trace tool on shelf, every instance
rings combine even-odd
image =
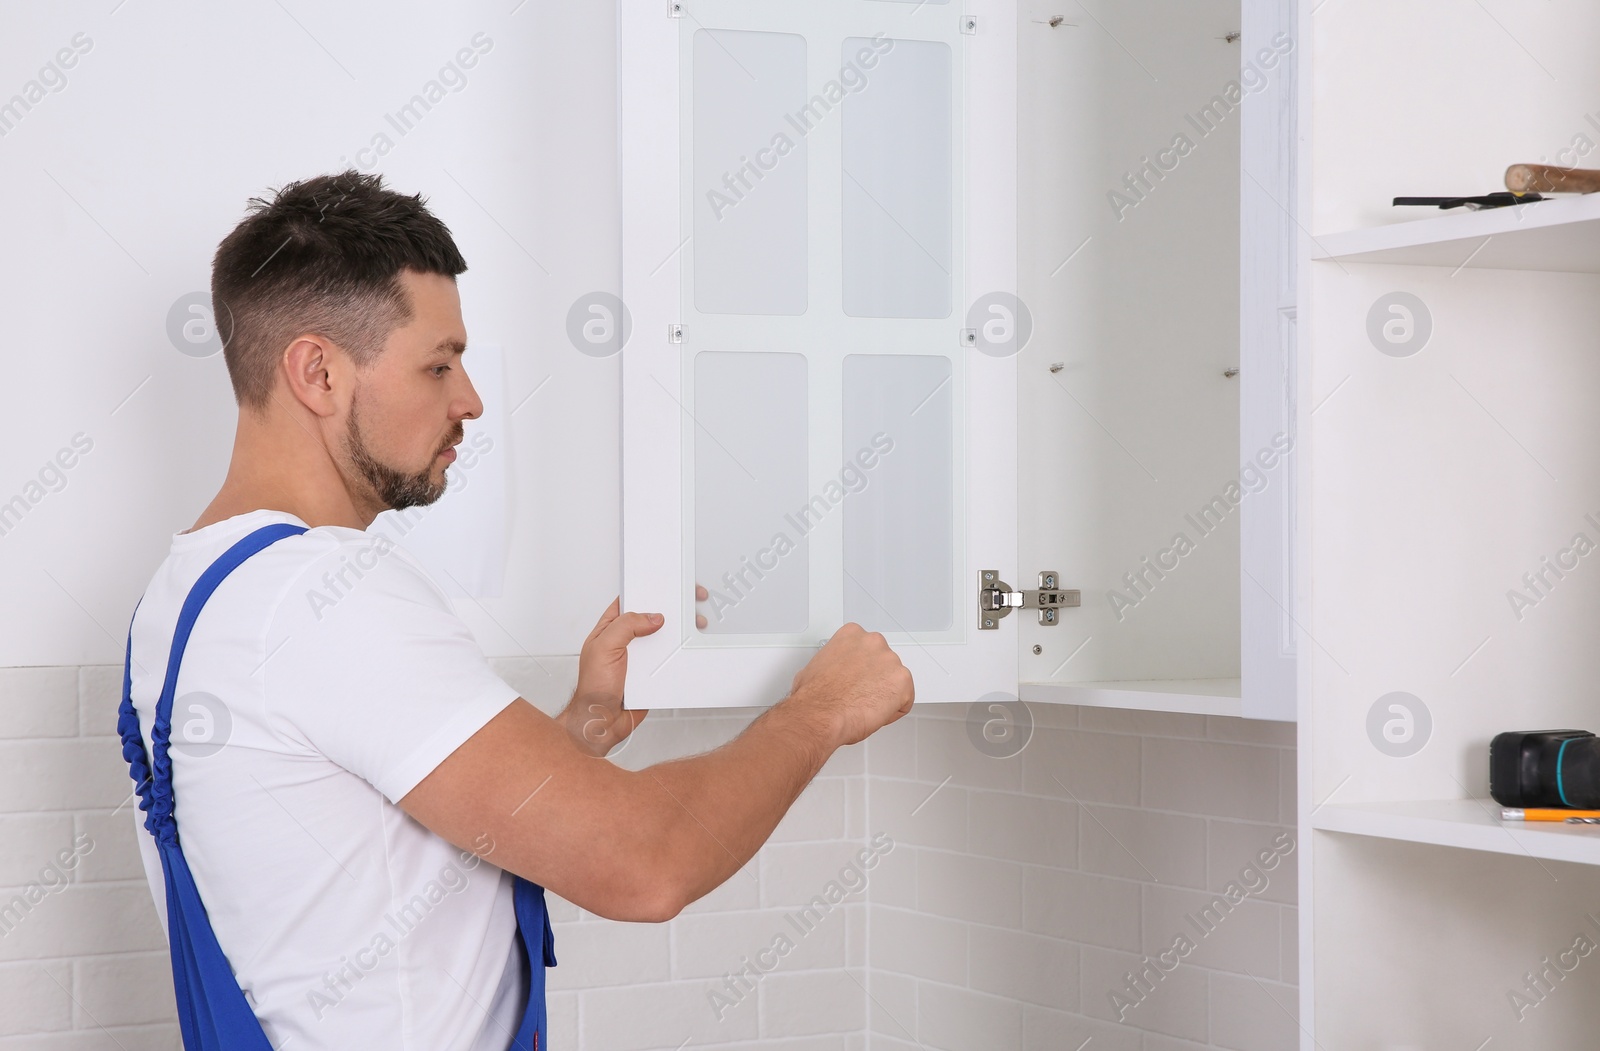
[[[1545,199],[1537,193],[1517,193],[1498,191],[1484,195],[1448,197],[1423,197],[1411,196],[1395,197],[1392,202],[1396,206],[1435,206],[1442,209],[1450,209],[1464,206],[1471,210],[1503,207],[1530,203]]]
[[[1542,164],[1515,164],[1507,168],[1505,182],[1507,189],[1515,193],[1590,193],[1600,190],[1600,170],[1556,167]]]
[[[1491,797],[1504,807],[1524,810],[1524,820],[1540,820],[1526,815],[1542,809],[1566,809],[1566,816],[1584,816],[1576,808],[1591,809],[1600,814],[1600,738],[1590,731],[1562,729],[1541,731],[1516,731],[1497,734],[1491,741],[1489,751],[1489,789]]]

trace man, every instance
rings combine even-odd
[[[130,635],[130,723],[148,743],[181,605],[201,574],[240,538],[275,522],[308,529],[280,538],[233,568],[195,619],[176,679],[170,775],[182,853],[226,961],[271,1046],[303,1051],[367,1047],[504,1051],[530,999],[531,970],[519,938],[522,882],[537,884],[602,917],[664,922],[748,862],[830,754],[906,714],[914,700],[911,676],[879,635],[845,624],[795,677],[791,692],[733,741],[709,753],[632,772],[600,759],[644,717],[621,707],[628,641],[660,629],[662,616],[608,608],[582,647],[578,688],[563,714],[548,718],[498,678],[444,594],[408,552],[364,531],[381,511],[437,501],[464,425],[483,408],[462,364],[466,340],[455,279],[466,267],[447,229],[418,198],[387,191],[378,177],[352,171],[291,184],[255,207],[217,249],[211,294],[239,412],[232,462],[221,490],[191,528],[178,533],[136,612]],[[141,829],[146,872],[165,923],[164,855]]]

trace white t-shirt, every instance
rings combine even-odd
[[[278,541],[245,560],[218,587],[196,620],[176,682],[171,753],[180,843],[221,947],[272,1043],[289,1051],[375,1047],[427,1051],[506,1051],[527,997],[527,968],[516,930],[511,876],[492,864],[492,841],[465,852],[427,830],[394,804],[519,694],[495,673],[447,597],[411,554],[378,534],[325,525]],[[303,521],[286,512],[259,510],[178,534],[137,609],[132,632],[132,694],[146,747],[181,605],[201,573],[232,544],[266,523]],[[140,810],[133,808],[144,864],[165,931],[165,887],[161,862]]]

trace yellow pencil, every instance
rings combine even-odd
[[[1501,820],[1508,821],[1564,821],[1570,818],[1600,818],[1600,810],[1588,810],[1557,808],[1503,808],[1501,814]]]

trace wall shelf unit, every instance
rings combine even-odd
[[[1488,744],[1499,731],[1600,726],[1600,562],[1581,558],[1558,576],[1544,567],[1600,542],[1600,355],[1600,197],[1562,196],[1501,209],[1430,213],[1392,206],[1395,195],[1482,193],[1499,188],[1508,164],[1540,161],[1592,168],[1600,98],[1600,7],[1575,0],[1549,0],[1534,20],[1510,0],[1470,5],[1307,0],[1300,4],[1298,389],[1297,626],[1299,637],[1300,960],[1302,1049],[1543,1051],[1592,1046],[1600,1017],[1600,967],[1588,964],[1527,984],[1583,936],[1600,942],[1600,837],[1591,826],[1504,823],[1488,794]]]
[[[1310,258],[1313,262],[1378,263],[1493,270],[1600,273],[1600,195],[1553,198],[1527,204],[1473,212],[1445,213],[1433,217],[1313,236]]]
[[[1491,799],[1449,799],[1348,805],[1324,804],[1312,813],[1312,827],[1318,830],[1392,839],[1449,847],[1600,866],[1600,829],[1594,826],[1578,826],[1545,822],[1509,822],[1499,819],[1501,807]]]

